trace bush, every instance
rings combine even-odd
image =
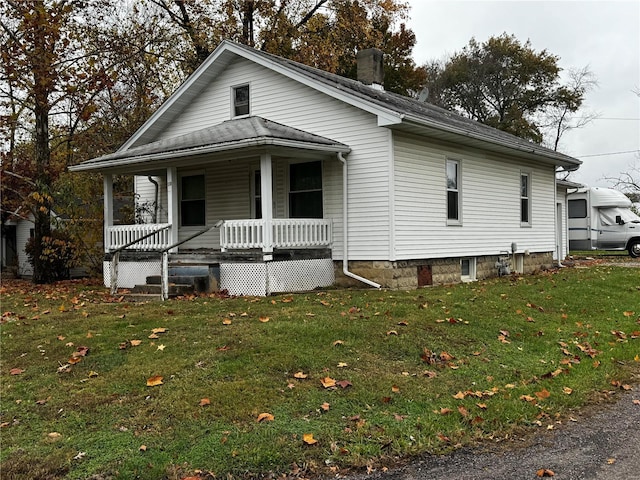
[[[52,230],[51,235],[42,238],[42,249],[39,257],[42,267],[48,271],[47,277],[54,281],[59,280],[69,279],[70,275],[70,269],[78,264],[78,251],[76,246],[71,240],[68,234],[59,230]],[[24,248],[30,263],[34,265],[35,247],[35,239],[31,237]]]

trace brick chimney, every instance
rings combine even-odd
[[[362,83],[378,89],[383,90],[384,81],[383,52],[376,48],[369,48],[357,52],[357,79]]]

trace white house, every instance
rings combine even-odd
[[[105,266],[114,267],[114,252],[123,248],[116,285],[128,288],[161,270],[159,251],[166,250],[165,263],[207,264],[222,288],[239,295],[310,289],[333,283],[401,288],[485,278],[497,274],[496,261],[509,259],[513,268],[526,274],[566,256],[565,187],[556,182],[556,170],[577,170],[580,161],[420,101],[383,91],[381,53],[373,49],[360,51],[357,82],[226,40],[118,151],[69,168],[74,171],[101,171],[105,180]],[[113,226],[112,175],[135,174],[137,193],[154,208],[146,225]],[[113,284],[114,269],[105,268],[105,283]]]

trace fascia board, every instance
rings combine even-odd
[[[289,148],[310,151],[333,153],[341,152],[346,154],[351,151],[350,147],[338,145],[328,145],[309,143],[302,143],[282,139],[262,138],[254,138],[228,144],[218,144],[189,149],[113,159],[114,160],[99,161],[88,164],[84,163],[67,167],[71,172],[79,171],[104,170],[112,168],[143,164],[151,162],[158,162],[192,156],[197,156],[206,154],[223,152],[251,147],[272,147]]]

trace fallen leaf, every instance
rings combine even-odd
[[[262,413],[260,414],[259,414],[256,420],[259,423],[264,421],[271,422],[269,421],[274,421],[274,417],[272,414],[268,413]]]
[[[223,326],[224,325],[231,325],[232,323],[232,321],[230,319],[226,318],[222,321]]]
[[[398,386],[394,385],[393,385],[391,390],[395,393],[399,393],[400,392],[400,388]]]
[[[616,460],[615,458],[608,458],[607,460],[607,464],[610,465],[614,464]]]
[[[441,415],[447,415],[453,412],[453,410],[449,408],[442,408],[438,411],[437,409],[435,412]]]
[[[348,366],[348,364],[344,362],[339,362],[337,365],[338,368],[343,368]]]
[[[269,322],[270,321],[270,317],[266,316],[260,316],[259,319],[260,322],[265,323]]]
[[[389,330],[391,331],[387,331],[386,334],[388,336],[394,335],[397,336],[398,334],[399,333],[395,330]]]
[[[573,390],[569,387],[563,387],[563,392],[568,395],[572,394]]]
[[[484,403],[476,403],[477,407],[484,410],[485,409],[487,409],[487,405]]]
[[[629,317],[633,316],[635,312],[633,311],[624,311],[623,314],[625,317]]]
[[[432,371],[425,370],[422,374],[428,378],[433,378],[437,377],[438,374],[436,372]]]
[[[139,447],[139,451],[144,452],[148,451],[147,450],[147,446],[146,445],[142,445]]]
[[[333,346],[337,346],[342,345],[345,343],[341,340],[337,340],[333,342]]]
[[[209,398],[202,398],[199,403],[199,406],[206,406],[211,404],[209,403],[211,403]]]
[[[164,327],[160,327],[158,328],[154,328],[152,329],[152,333],[158,334],[159,333],[165,333],[169,330],[168,329]]]
[[[453,395],[453,398],[458,399],[463,399],[467,396],[466,395],[464,392],[460,391],[457,394]]]
[[[330,407],[330,404],[326,402],[325,402],[321,405],[321,409],[325,411],[329,411]]]
[[[546,389],[544,387],[541,391],[537,392],[535,392],[536,397],[537,397],[540,399],[545,399],[549,397],[550,396],[550,392]]]
[[[331,388],[336,386],[336,381],[330,377],[325,377],[320,380],[323,387],[326,388]]]
[[[536,473],[537,476],[540,477],[551,477],[555,476],[555,474],[552,470],[542,468],[544,469],[539,469]]]
[[[131,346],[138,346],[143,342],[140,340],[131,340],[130,342]]]
[[[161,376],[152,376],[147,379],[146,384],[147,386],[151,387],[161,385],[163,384],[163,377]]]
[[[312,433],[306,433],[304,434],[303,435],[303,442],[308,445],[313,445],[317,443],[318,441],[314,438]]]
[[[157,346],[157,350],[163,351],[166,348],[165,345],[161,344]]]
[[[303,373],[303,371],[298,371],[292,376],[297,379],[305,379],[309,376],[308,375]]]
[[[331,304],[331,303],[325,300],[321,300],[319,303],[325,306],[330,306]]]
[[[10,375],[18,375],[22,374],[25,370],[20,368],[12,368],[10,371]]]
[[[518,398],[521,400],[523,400],[529,402],[535,402],[536,400],[536,398],[529,395],[522,395]]]
[[[87,376],[90,378],[94,378],[99,376],[99,374],[95,371],[92,370],[88,372]]]
[[[467,417],[469,414],[467,409],[463,406],[458,406],[458,410],[460,414],[464,417]]]
[[[348,380],[342,380],[334,383],[344,389],[350,386],[352,386],[352,383]]]
[[[438,433],[437,436],[439,440],[446,443],[450,442],[450,441],[449,437],[446,436],[441,433]]]
[[[62,436],[60,433],[56,432],[51,432],[47,434],[47,438],[52,441],[56,441],[60,439]]]

